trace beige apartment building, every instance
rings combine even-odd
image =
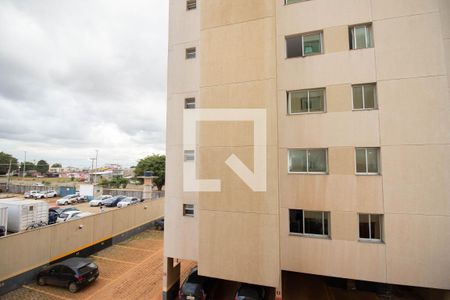
[[[170,0],[170,17],[167,122],[167,162],[165,220],[165,266],[164,291],[167,297],[177,287],[180,259],[195,260],[202,275],[277,288],[277,296],[281,297],[281,273],[287,271],[383,283],[443,289],[450,289],[450,0]],[[266,143],[255,145],[253,123],[248,121],[199,121],[196,125],[196,145],[185,144],[183,136],[183,114],[194,109],[266,109]],[[256,192],[225,163],[233,153],[252,171],[260,162],[266,166],[266,190]],[[183,184],[183,169],[190,164],[196,165],[196,179],[221,179],[221,191],[186,191]],[[265,162],[253,160],[256,149],[265,150]]]

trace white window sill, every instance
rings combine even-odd
[[[382,174],[380,173],[355,173],[356,176],[379,176]]]
[[[365,239],[360,238],[359,237],[358,242],[364,243],[375,244],[385,244],[383,240],[373,239]]]
[[[330,173],[326,172],[292,172],[288,171],[288,174],[291,175],[327,175]]]
[[[323,235],[307,234],[294,233],[290,232],[289,235],[290,236],[302,237],[309,238],[315,238],[320,239],[331,240],[331,236],[327,235]]]

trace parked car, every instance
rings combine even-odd
[[[198,275],[198,270],[195,266],[191,271],[189,275],[183,284],[179,292],[179,299],[186,300],[209,300],[213,299],[212,294],[215,283],[214,279]]]
[[[261,286],[248,284],[242,284],[238,290],[235,296],[235,300],[263,300],[265,299],[266,293],[265,288]]]
[[[69,291],[73,293],[77,292],[80,288],[89,284],[96,280],[99,275],[98,266],[91,260],[87,258],[74,257],[46,267],[38,273],[37,282],[41,286],[46,284],[68,288]]]
[[[86,196],[78,196],[76,199],[78,203],[82,203],[88,201],[88,197]]]
[[[125,196],[116,196],[111,198],[110,198],[103,201],[103,204],[107,207],[116,207],[119,202],[126,198]]]
[[[52,190],[48,190],[50,191],[41,191],[34,194],[33,197],[36,199],[40,199],[56,197],[57,195],[56,191]]]
[[[34,195],[38,193],[39,193],[39,191],[33,190],[31,191],[25,192],[24,194],[24,198],[34,198]]]
[[[80,218],[75,216],[82,213],[81,211],[77,210],[71,210],[69,211],[68,211],[61,213],[58,217],[56,221],[56,223],[60,223],[74,219]],[[80,217],[85,216],[87,215],[83,215]],[[89,215],[91,214],[90,212]]]
[[[164,218],[156,221],[155,220],[154,226],[155,224],[155,229],[158,230],[164,230]]]
[[[71,218],[69,219],[72,220],[79,219],[89,216],[93,215],[93,213],[89,212],[80,212],[77,214],[73,214]]]
[[[139,201],[139,199],[134,197],[126,197],[117,204],[117,207],[119,208],[128,207],[126,206],[137,204]]]
[[[0,237],[7,235],[6,234],[5,226],[0,226]]]
[[[114,197],[110,195],[103,195],[101,196],[97,199],[91,200],[89,203],[90,206],[93,207],[99,206],[103,205],[103,201],[107,199]]]
[[[70,204],[77,203],[77,199],[78,195],[74,194],[70,195],[68,195],[62,198],[57,200],[56,203],[58,205],[66,205]]]
[[[56,223],[57,219],[61,212],[61,208],[57,207],[59,208],[49,208],[49,212],[48,223],[49,225],[52,224]]]

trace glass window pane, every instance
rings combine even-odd
[[[307,167],[306,150],[291,149],[288,153],[289,157],[289,172],[307,172]]]
[[[308,1],[306,0],[285,0],[285,2],[287,5],[290,4],[301,2]]]
[[[309,165],[308,166],[308,171],[311,172],[325,172],[327,171],[326,158],[326,149],[311,149],[313,150],[308,150],[308,156],[309,154],[308,161]]]
[[[309,93],[309,104],[310,108],[309,111],[324,111],[324,90],[311,90]]]
[[[329,223],[329,212],[324,212],[324,228],[325,232],[324,233],[325,235],[329,235],[328,229]]]
[[[367,85],[364,85],[364,108],[367,109],[371,109],[376,108],[376,102],[375,89],[376,91],[375,85],[371,84]]]
[[[307,100],[307,91],[292,91],[294,92],[289,92],[290,98],[290,113],[299,113],[306,112],[308,111]]]
[[[303,211],[301,210],[297,210],[291,209],[290,211],[289,209],[290,227],[290,232],[293,233],[303,233]]]
[[[368,239],[370,238],[369,229],[369,215],[367,214],[359,214],[359,238]]]
[[[371,173],[378,173],[378,149],[374,148],[372,148],[367,149],[367,154],[368,172]]]
[[[308,55],[320,53],[322,52],[321,47],[321,34],[319,33],[314,33],[312,34],[304,35],[303,38],[304,56]]]
[[[355,49],[367,48],[366,41],[366,29],[365,25],[361,26],[355,26],[355,30],[354,30],[356,38],[356,45]]]
[[[373,47],[373,38],[372,27],[371,25],[367,25],[367,43],[368,41],[367,47],[369,48]]]
[[[372,215],[374,214],[370,215],[371,231],[371,239],[376,239],[381,240],[381,216],[379,215]]]
[[[195,151],[193,150],[184,150],[184,161],[193,161],[195,158]]]
[[[365,149],[356,149],[356,172],[359,173],[366,173],[366,160]]]
[[[356,109],[363,109],[363,101],[362,90],[362,86],[353,86],[353,108]]]
[[[322,212],[305,211],[304,214],[305,222],[305,226],[304,231],[305,229],[305,234],[316,234],[321,235],[323,234],[322,217]]]
[[[301,36],[295,36],[293,37],[286,37],[286,54],[287,58],[298,57],[302,56]]]

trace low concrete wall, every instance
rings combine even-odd
[[[6,291],[3,287],[8,285],[7,280],[25,273],[36,273],[40,267],[49,263],[71,255],[76,255],[84,249],[105,244],[111,244],[113,240],[119,241],[126,237],[131,236],[151,222],[164,216],[164,198],[155,199],[124,208],[108,211],[80,219],[44,227],[34,230],[10,235],[0,238],[0,295]]]

